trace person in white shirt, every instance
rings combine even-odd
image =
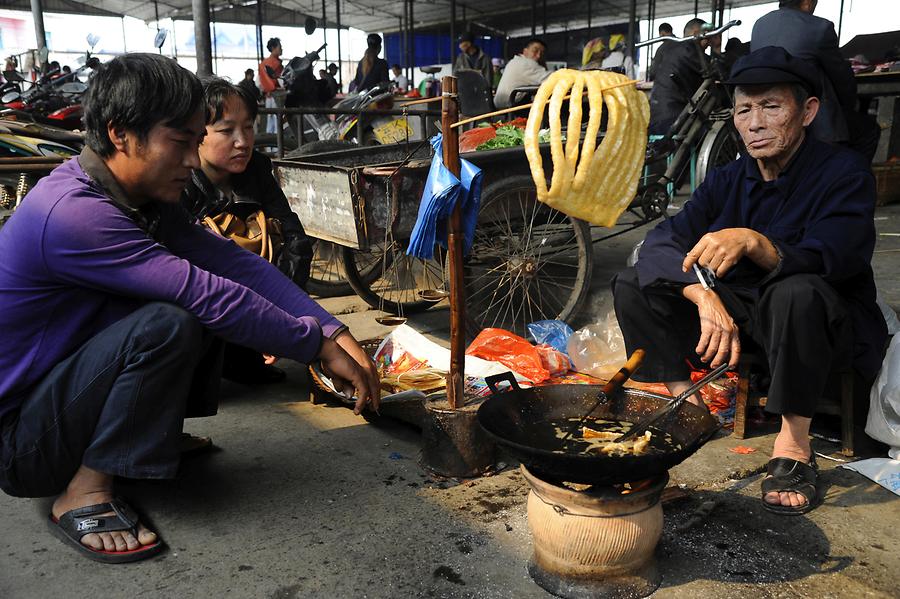
[[[402,74],[402,70],[399,64],[395,64],[392,66],[393,80],[397,92],[402,93],[407,93],[409,85],[408,78]]]
[[[517,55],[510,60],[505,69],[498,85],[494,98],[494,103],[497,108],[505,108],[510,106],[510,95],[516,87],[538,85],[551,73],[541,64],[547,46],[542,40],[534,38],[527,43],[521,54]]]
[[[624,36],[620,34],[615,34],[610,36],[610,41],[609,46],[611,50],[610,54],[604,58],[601,64],[601,69],[613,69],[622,72],[630,78],[634,79],[634,62],[632,57],[626,56],[625,51],[626,48]]]

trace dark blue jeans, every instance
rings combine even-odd
[[[36,497],[60,494],[81,465],[115,476],[142,479],[173,478],[179,463],[178,443],[185,417],[214,415],[216,410],[223,343],[205,330],[196,318],[175,305],[151,302],[97,334],[55,367],[28,392],[19,410],[5,415],[0,427],[0,489],[13,496]]]

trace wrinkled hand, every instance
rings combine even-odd
[[[739,329],[717,294],[710,290],[703,290],[700,285],[690,285],[683,290],[684,296],[696,304],[698,309],[701,331],[700,339],[696,348],[696,352],[701,358],[703,362],[709,363],[711,368],[716,368],[727,361],[733,369],[737,367],[741,349],[740,344]]]
[[[750,229],[742,228],[731,228],[705,234],[687,254],[682,266],[684,272],[688,272],[695,264],[708,268],[715,273],[717,278],[721,278],[742,258],[751,254],[759,244],[759,233]]]
[[[354,408],[354,413],[358,415],[366,404],[371,403],[376,409],[378,406],[379,390],[377,386],[372,386],[372,380],[368,372],[335,341],[324,337],[319,355],[324,373],[330,378],[339,392],[348,393],[357,398]]]
[[[373,390],[373,395],[370,407],[377,412],[380,404],[380,377],[376,366],[374,362],[362,348],[350,332],[345,330],[334,339],[340,347],[352,357],[363,370],[370,386]],[[365,406],[365,402],[361,403],[357,401],[357,409],[360,410]]]

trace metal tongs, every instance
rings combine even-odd
[[[645,356],[645,351],[642,349],[636,349],[629,358],[626,363],[602,388],[594,404],[581,418],[581,419],[573,425],[562,439],[563,445],[574,433],[582,429],[588,417],[602,404],[606,403],[612,394],[627,381],[640,366]]]
[[[615,443],[620,443],[634,438],[643,433],[649,428],[670,414],[677,411],[688,397],[713,380],[717,378],[727,370],[729,365],[726,362],[699,380],[679,395],[669,403],[663,407],[637,422],[627,432],[612,441]]]

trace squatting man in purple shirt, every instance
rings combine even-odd
[[[201,228],[178,203],[182,191],[199,162],[198,148],[205,131],[203,92],[199,79],[167,57],[129,53],[99,67],[84,98],[86,149],[39,182],[0,232],[0,488],[10,495],[28,497],[58,495],[47,518],[50,531],[88,557],[105,562],[138,561],[161,551],[161,537],[140,523],[135,510],[114,494],[114,478],[171,479],[176,473],[184,417],[214,415],[224,340],[304,363],[318,360],[343,389],[353,390],[358,398],[354,411],[378,407],[378,376],[374,365],[345,327],[266,261]]]

